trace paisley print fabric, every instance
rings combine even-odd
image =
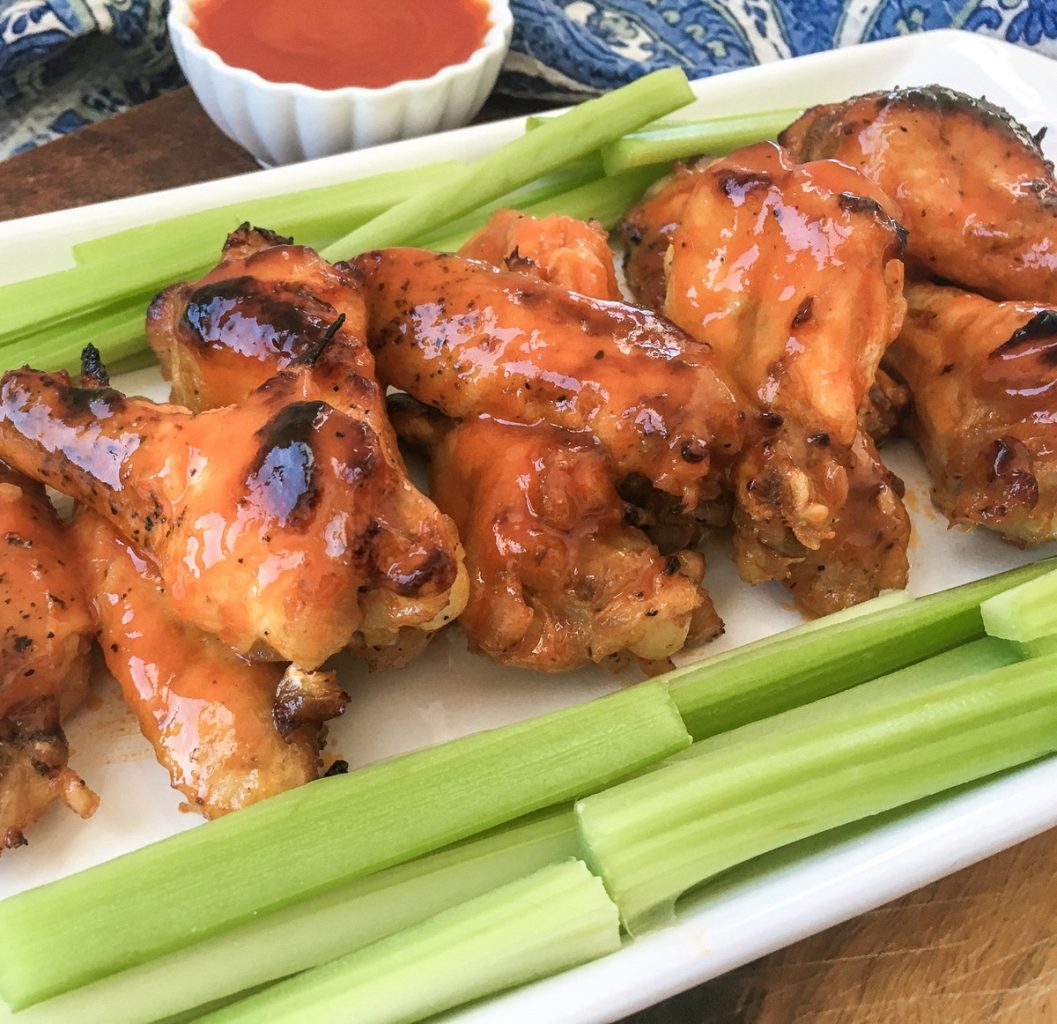
[[[1057,57],[1057,0],[511,0],[516,24],[512,48],[498,86],[508,95],[558,101],[576,100],[619,85],[650,70],[677,63],[697,78],[767,61],[913,32],[952,27],[988,34]],[[182,83],[164,31],[167,0],[0,0],[0,157],[11,155],[102,118]]]

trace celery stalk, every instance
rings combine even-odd
[[[200,1019],[211,1024],[311,1022],[317,1024],[409,1024],[461,1004],[552,974],[618,950],[620,944],[618,914],[600,882],[581,861],[571,860],[544,869],[449,910],[364,949],[294,977]]]
[[[811,632],[787,635],[676,670],[666,676],[671,686],[672,696],[693,738],[702,739],[819,699],[857,685],[983,635],[980,602],[1054,568],[1054,560],[1045,560],[838,624],[822,633]]]
[[[1023,642],[1011,642],[1022,658],[1031,658],[1043,656],[1057,652],[1057,635],[1047,635]]]
[[[932,684],[925,662],[914,679],[887,692],[882,679],[750,727],[750,737],[741,741],[734,734],[703,742],[694,755],[580,801],[577,807],[588,863],[600,873],[633,934],[671,918],[679,894],[731,867],[790,843],[1024,763],[1057,750],[1057,655],[1018,663],[962,679]]]
[[[25,1009],[16,1015],[0,1007],[0,1024],[144,1024],[221,1001],[336,958],[539,869],[578,855],[578,838],[571,806],[538,814],[492,832],[351,883],[339,889],[263,917],[170,954]]]
[[[992,597],[982,603],[981,608],[985,629],[990,635],[1019,642],[1026,642],[1057,633],[1057,572],[1053,572],[1025,582]]]
[[[682,69],[672,67],[649,74],[624,87],[581,104],[451,174],[443,183],[423,189],[321,251],[327,259],[344,259],[371,248],[404,244],[439,226],[598,149],[602,144],[692,101],[693,95]]]
[[[595,791],[687,746],[689,739],[664,685],[656,681],[534,719],[453,741],[361,769],[349,775],[319,780],[56,882],[16,895],[0,903],[0,995],[16,1010],[152,959],[528,813]]]
[[[602,162],[607,174],[614,174],[631,168],[671,162],[701,155],[725,155],[743,146],[767,139],[773,139],[803,112],[803,107],[702,120],[666,123],[662,126],[651,125],[602,146]]]

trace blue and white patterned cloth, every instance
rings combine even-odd
[[[581,98],[626,82],[650,70],[677,63],[698,77],[801,54],[928,29],[955,27],[980,32],[1057,56],[1057,0],[511,0],[516,24],[512,48],[498,88],[509,95],[560,101]],[[100,119],[182,83],[165,35],[166,0],[0,0],[0,159]]]

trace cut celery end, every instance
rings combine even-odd
[[[542,870],[454,908],[359,951],[289,979],[248,998],[199,1019],[210,1024],[240,1024],[244,1022],[282,1024],[309,1021],[316,1024],[409,1024],[462,1004],[563,970],[616,951],[620,945],[618,913],[601,883],[580,860],[571,860]]]
[[[981,612],[985,629],[990,635],[1023,643],[1057,633],[1057,572],[1052,572],[1025,582],[990,598],[982,603]]]
[[[685,747],[690,741],[664,684],[653,681],[571,708],[366,767],[348,775],[319,780],[77,874],[0,902],[0,995],[16,1010],[178,949],[531,812],[593,792]]]
[[[662,126],[652,125],[602,146],[602,162],[607,174],[614,174],[634,167],[671,162],[701,155],[725,155],[743,146],[773,138],[803,113],[803,108],[790,108],[780,110],[677,123],[668,122]]]
[[[1057,634],[1038,637],[1030,641],[1018,642],[1014,641],[1010,642],[1022,658],[1030,658],[1041,657],[1051,654],[1057,653]]]
[[[682,69],[667,68],[645,76],[606,95],[586,101],[455,172],[438,185],[421,190],[321,251],[327,259],[344,259],[371,248],[405,244],[451,220],[593,152],[608,141],[692,101],[693,95]]]
[[[676,704],[693,738],[703,739],[837,693],[983,635],[980,602],[1053,569],[1054,561],[1050,559],[842,622],[823,632],[814,629],[788,634],[673,671],[666,676]]]
[[[415,924],[432,915],[547,866],[578,856],[579,845],[573,812],[569,807],[545,812],[357,881],[324,895],[284,909],[145,964],[27,1008],[16,1015],[0,1006],[0,1024],[145,1024],[222,1001],[227,1005],[233,996],[334,959]]]
[[[877,814],[1057,751],[1057,655],[939,684],[901,687],[889,698],[877,682],[754,726],[750,742],[733,742],[729,736],[703,742],[695,755],[581,801],[576,805],[588,863],[602,875],[629,931],[634,934],[670,919],[678,895],[735,865],[795,841]],[[830,701],[843,706],[843,713],[826,712]]]

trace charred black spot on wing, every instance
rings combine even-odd
[[[892,232],[895,237],[897,246],[900,253],[905,248],[908,236],[906,229],[897,221],[886,213],[880,204],[872,198],[849,192],[839,194],[838,203],[843,211],[852,214],[863,214],[873,217],[878,223]]]
[[[294,403],[282,409],[255,433],[259,441],[258,452],[248,471],[248,487],[256,503],[285,526],[292,525],[303,526],[310,518],[319,498],[313,442],[320,427],[332,410],[322,401]]]
[[[92,344],[88,343],[81,352],[81,384],[85,387],[107,388],[110,383],[109,374],[98,349]]]
[[[294,239],[279,234],[269,229],[252,226],[248,221],[244,221],[232,232],[228,234],[222,250],[225,254],[235,247],[251,246],[261,248],[279,245],[291,245]]]
[[[457,569],[455,561],[450,552],[435,546],[423,557],[413,560],[408,560],[408,564],[394,565],[382,569],[385,579],[395,592],[403,596],[414,596],[441,592],[451,588],[454,583]]]
[[[1033,353],[1046,363],[1057,365],[1057,310],[1046,309],[1037,313],[1028,321],[1014,332],[1007,340],[992,351],[989,358],[1000,358],[1009,356],[1027,347],[1034,349]]]
[[[341,313],[326,330],[313,348],[294,359],[291,364],[313,366],[344,324],[346,319],[345,313]]]
[[[1038,504],[1039,490],[1037,479],[1031,470],[1033,461],[1030,452],[1023,443],[1012,437],[1001,437],[994,441],[987,456],[990,460],[988,482],[997,483],[1003,488],[1003,499],[1007,504],[1033,508]]]
[[[802,300],[791,322],[791,330],[795,330],[807,323],[811,320],[813,313],[813,296],[808,296]]]
[[[773,183],[771,176],[762,172],[749,171],[730,168],[717,172],[715,179],[720,191],[740,205],[751,191],[769,188]]]

